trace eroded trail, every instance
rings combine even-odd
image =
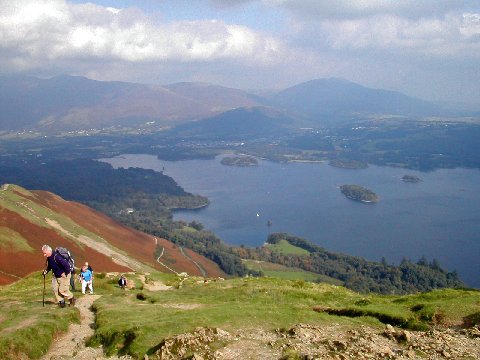
[[[94,334],[94,328],[95,316],[91,309],[93,302],[101,296],[97,295],[86,295],[77,299],[76,306],[80,312],[81,324],[71,324],[68,331],[57,338],[52,345],[48,352],[41,360],[64,360],[68,359],[83,360],[88,360],[95,359],[99,360],[106,359],[131,359],[126,356],[121,358],[115,357],[104,357],[102,348],[91,348],[85,346],[85,341]]]

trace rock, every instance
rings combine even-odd
[[[405,330],[403,330],[400,334],[398,338],[400,340],[406,341],[406,342],[410,343],[412,340],[412,334],[409,332]]]

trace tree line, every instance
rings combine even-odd
[[[307,250],[309,255],[283,254],[269,247],[245,248],[246,247],[236,248],[235,251],[240,257],[250,259],[272,262],[290,267],[296,267],[301,269],[341,280],[346,287],[358,292],[372,292],[386,294],[403,294],[421,291],[426,291],[438,288],[445,288],[464,287],[465,285],[459,278],[456,272],[446,272],[436,259],[429,263],[424,256],[416,263],[404,258],[398,266],[387,264],[384,258],[381,262],[368,261],[362,258],[353,256],[330,252],[301,238],[282,233],[275,233],[268,236],[267,243],[275,244],[282,240],[288,241],[292,245]]]

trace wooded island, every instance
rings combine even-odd
[[[354,200],[367,203],[373,203],[379,200],[378,196],[372,191],[368,189],[358,185],[341,185],[340,188],[341,192],[348,198]]]

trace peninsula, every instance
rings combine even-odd
[[[368,168],[368,163],[361,161],[346,159],[334,159],[329,162],[329,165],[335,167],[347,169],[363,169]]]
[[[348,198],[354,200],[366,203],[373,203],[379,200],[378,196],[372,191],[368,189],[358,185],[341,185],[340,188],[341,192]]]

